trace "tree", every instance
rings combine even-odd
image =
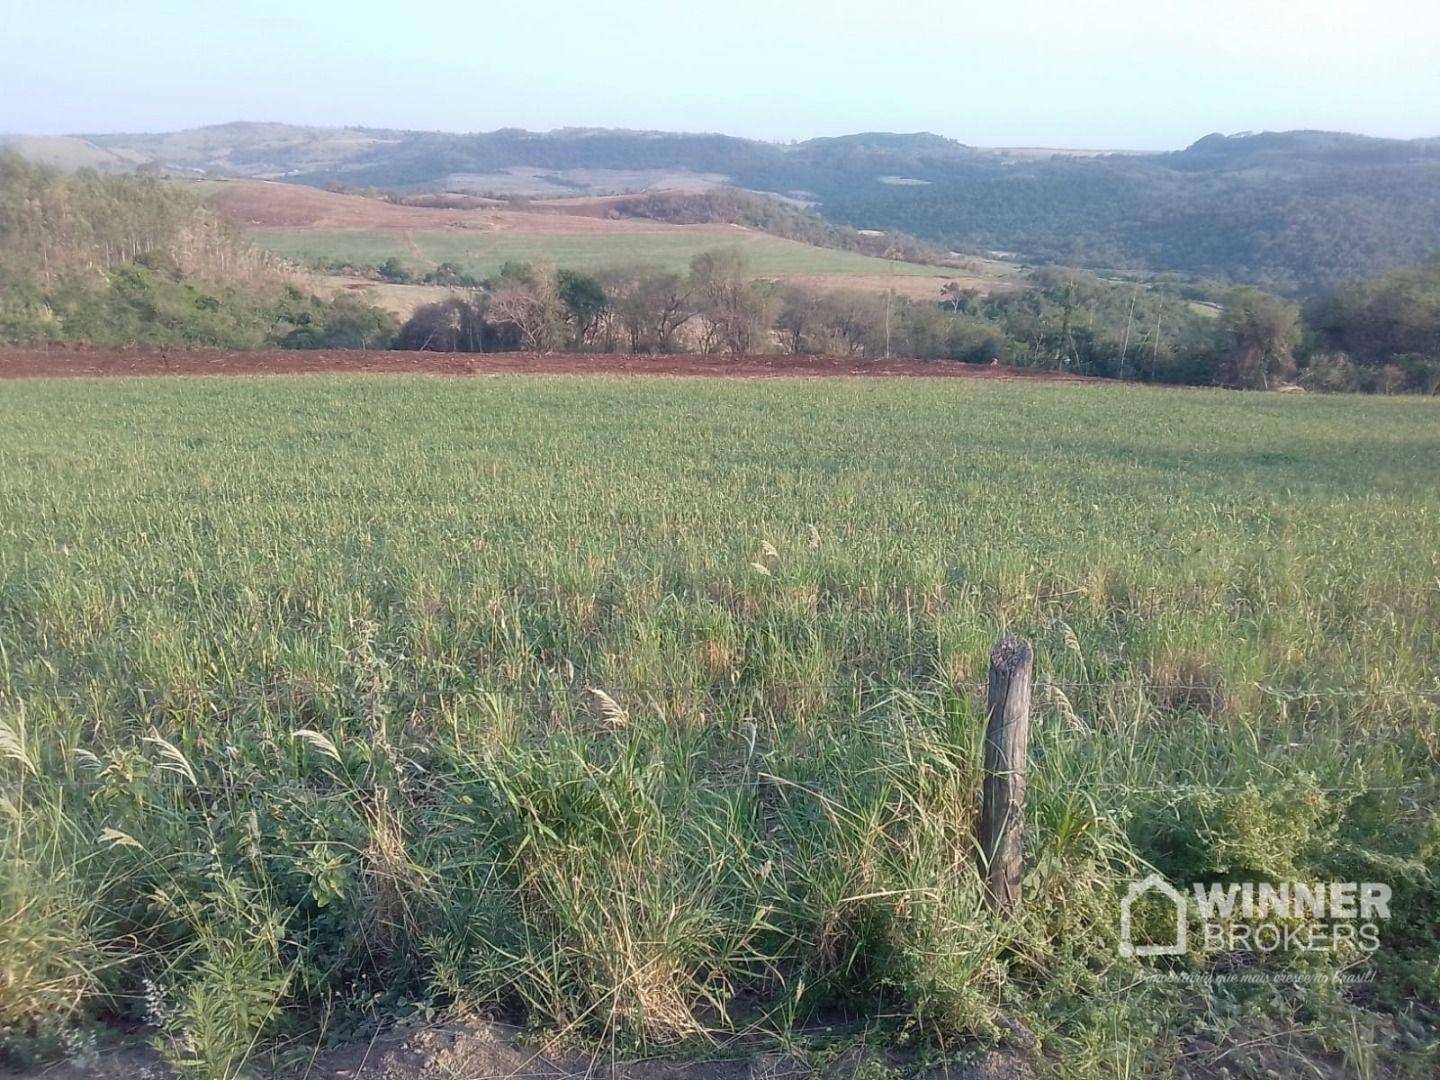
[[[548,265],[506,263],[494,281],[487,310],[487,321],[499,331],[512,333],[521,349],[537,352],[551,351],[563,342],[566,312],[557,290],[556,276]]]
[[[668,272],[632,269],[612,271],[605,283],[612,315],[631,352],[673,351],[680,328],[695,314],[690,281],[681,275]]]
[[[963,310],[971,310],[981,294],[977,289],[966,287],[956,280],[950,280],[941,288],[941,295],[950,306],[952,313],[957,314]]]
[[[880,355],[884,348],[884,329],[887,298],[855,290],[837,290],[826,293],[819,304],[818,313],[823,352],[845,355]]]
[[[1221,317],[1220,328],[1228,351],[1221,367],[1222,378],[1231,385],[1254,388],[1269,388],[1272,380],[1291,378],[1296,369],[1293,351],[1298,342],[1298,310],[1294,304],[1254,289],[1241,289],[1233,293]]]
[[[594,340],[607,311],[608,301],[604,287],[596,277],[576,271],[561,269],[556,277],[559,298],[564,306],[575,348],[587,348]]]
[[[818,298],[813,291],[803,286],[791,284],[783,287],[779,294],[775,328],[781,332],[783,343],[790,353],[799,354],[812,351],[815,332],[820,326]]]
[[[469,300],[454,295],[449,299],[418,308],[401,328],[395,340],[394,348],[424,351],[449,352],[485,352],[490,331],[486,324],[484,299]]]
[[[1350,285],[1308,304],[1305,320],[1321,351],[1344,351],[1359,365],[1382,366],[1399,356],[1410,354],[1440,360],[1440,260],[1425,268],[1395,272],[1373,281]]]
[[[706,321],[709,344],[722,348],[733,355],[743,355],[756,351],[769,333],[774,318],[769,286],[750,280],[747,261],[737,247],[701,252],[691,262],[691,273],[700,313]]]

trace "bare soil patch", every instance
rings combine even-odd
[[[619,240],[656,236],[672,238],[680,234],[711,236],[718,245],[767,234],[737,224],[719,223],[679,224],[622,216],[615,206],[630,196],[558,198],[512,203],[453,194],[417,196],[403,204],[278,182],[255,180],[210,182],[209,203],[218,213],[245,229],[295,234],[318,233],[390,234],[423,264],[429,260],[416,244],[415,236],[482,234],[490,236],[553,238],[611,238]],[[933,275],[916,274],[909,265],[903,273],[784,274],[776,278],[824,289],[853,289],[876,292],[891,290],[914,299],[939,300],[941,287],[953,280],[984,294],[1025,286],[1015,265],[968,256],[966,268],[935,267]],[[380,303],[391,310],[406,311],[414,308],[413,298],[395,295]],[[776,243],[801,243],[776,238]]]
[[[301,374],[425,374],[429,375],[584,374],[725,378],[921,377],[1043,382],[1089,382],[1079,376],[1004,367],[940,361],[766,355],[737,357],[706,355],[546,354],[521,353],[477,354],[347,350],[301,351],[276,350],[245,352],[197,349],[129,348],[56,345],[0,348],[0,379],[70,377]]]
[[[403,205],[377,199],[270,181],[225,181],[210,197],[211,206],[221,215],[246,228],[289,231],[387,231],[441,233],[463,230],[549,235],[666,234],[680,230],[732,236],[739,227],[725,224],[677,225],[640,219],[614,219],[596,215],[590,207],[562,212],[542,212],[492,208],[488,205],[436,206]]]
[[[819,290],[852,291],[879,294],[892,290],[898,295],[912,299],[937,302],[942,301],[942,290],[947,283],[955,281],[963,288],[973,289],[984,296],[1027,288],[1025,281],[1011,271],[1010,279],[957,269],[931,276],[903,274],[844,275],[828,274],[786,275],[777,279],[788,283],[804,285]]]

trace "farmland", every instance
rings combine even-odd
[[[394,256],[421,274],[447,261],[476,278],[494,275],[504,263],[543,260],[563,268],[591,272],[640,264],[671,272],[686,272],[695,256],[718,247],[738,247],[745,255],[751,272],[758,277],[800,281],[824,288],[853,287],[879,292],[891,287],[902,294],[937,300],[946,281],[958,280],[983,292],[1017,285],[1017,267],[982,259],[969,259],[965,268],[930,266],[812,245],[727,223],[681,225],[649,220],[608,216],[606,200],[554,200],[514,205],[498,202],[464,210],[413,206],[283,184],[237,181],[199,186],[212,206],[259,246],[304,265],[373,267]],[[387,306],[405,308],[404,296],[378,296]]]
[[[90,1022],[143,1026],[190,1076],[232,1075],[279,1047],[313,1047],[318,1032],[364,1039],[371,1021],[429,1010],[504,1016],[594,1047],[709,1054],[727,1033],[774,1039],[883,1014],[885,1037],[938,1048],[992,1046],[1074,1075],[1196,1071],[1228,1066],[1423,1075],[1436,1064],[1437,758],[1440,754],[1440,415],[1433,401],[1307,397],[981,380],[678,380],[506,374],[485,378],[24,379],[0,383],[0,775],[6,873],[0,892],[0,1027],[38,1056]],[[1397,910],[1377,956],[1264,957],[1265,971],[1374,971],[1363,997],[1328,983],[1168,988],[1116,953],[1116,897],[1150,865],[1180,882],[1218,875],[1390,881]],[[984,910],[972,853],[986,652],[1002,631],[1027,635],[1038,653],[1027,905],[1014,923]]]
[[[414,233],[406,235],[377,231],[287,231],[255,230],[248,235],[261,246],[296,261],[333,261],[372,266],[394,255],[424,266],[449,261],[478,276],[493,275],[505,262],[544,259],[560,266],[589,271],[635,264],[652,265],[668,271],[684,272],[696,255],[719,246],[739,246],[747,255],[751,268],[758,276],[788,277],[792,276],[921,278],[933,281],[935,296],[946,278],[942,269],[887,261],[849,252],[820,248],[734,227],[667,226],[647,231],[600,231],[577,234],[531,231],[502,232]]]

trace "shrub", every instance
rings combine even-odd
[[[482,283],[480,279],[466,272],[458,264],[451,261],[446,261],[441,263],[433,270],[427,273],[422,279],[425,284],[430,284],[451,287],[478,288]]]
[[[1353,392],[1360,387],[1360,374],[1354,362],[1344,353],[1319,353],[1310,357],[1301,380],[1306,387],[1315,391],[1332,393]]]
[[[416,279],[412,271],[397,257],[392,256],[379,265],[376,269],[379,278],[386,282],[398,284],[414,284]]]
[[[399,330],[394,339],[396,349],[443,352],[475,352],[494,351],[504,344],[495,330],[486,322],[486,305],[483,300],[473,301],[458,297],[419,307]]]
[[[391,313],[364,303],[351,296],[341,294],[328,303],[313,301],[314,312],[305,312],[294,316],[295,329],[280,338],[279,344],[286,348],[303,349],[344,348],[349,349],[387,349],[395,341],[399,328],[398,320]]]
[[[104,953],[92,938],[89,922],[94,912],[94,901],[77,882],[27,864],[15,851],[5,850],[6,872],[0,875],[0,1060],[7,1058],[23,1063],[36,1051],[44,1054],[66,1026],[74,1023],[85,1000],[101,988],[97,973],[104,965]]]

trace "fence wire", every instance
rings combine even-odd
[[[528,696],[595,693],[636,695],[687,693],[761,693],[778,690],[818,690],[869,693],[939,693],[950,689],[984,693],[988,685],[986,681],[941,681],[917,682],[874,680],[768,680],[730,683],[680,682],[618,683],[595,679],[584,681],[525,684],[465,686],[466,692],[496,696]],[[1036,690],[1123,690],[1155,695],[1187,693],[1217,695],[1253,690],[1263,695],[1296,699],[1367,698],[1408,697],[1440,705],[1440,687],[1327,687],[1281,686],[1265,683],[1158,683],[1116,680],[1060,680],[1040,678],[1034,684]]]

